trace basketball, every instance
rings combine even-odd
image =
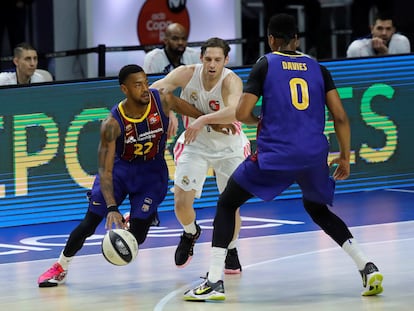
[[[138,252],[138,244],[133,234],[126,230],[122,229],[114,229],[107,231],[102,241],[102,253],[105,259],[110,263],[115,265],[120,266],[126,265],[133,261],[136,257]]]

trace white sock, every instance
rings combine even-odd
[[[228,249],[232,249],[236,248],[237,244],[237,239],[236,239],[232,241],[231,241],[228,247]]]
[[[222,277],[225,263],[225,258],[227,253],[227,249],[223,248],[216,247],[212,247],[210,265],[209,269],[208,280],[213,283],[215,283],[223,278]]]
[[[182,225],[184,230],[186,233],[190,233],[194,235],[195,235],[197,231],[196,227],[195,222],[191,222],[190,224],[186,225]]]
[[[370,262],[369,261],[366,257],[366,256],[360,248],[359,244],[357,242],[354,238],[351,238],[344,242],[342,246],[343,250],[353,259],[358,268],[358,270],[363,270],[365,267],[366,263]]]
[[[64,270],[68,270],[68,267],[70,263],[74,257],[74,256],[71,257],[67,257],[63,255],[63,251],[62,251],[58,260],[58,263],[61,265]]]

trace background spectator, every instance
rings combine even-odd
[[[53,80],[50,74],[46,77],[44,73],[48,71],[43,71],[37,70],[38,62],[38,57],[36,49],[29,44],[24,42],[17,45],[14,49],[13,62],[16,67],[16,70],[12,72],[4,72],[0,73],[0,85],[28,84],[35,83],[45,82]]]
[[[396,32],[396,27],[394,26],[392,16],[388,13],[379,13],[371,27],[371,34],[367,37],[354,40],[349,46],[347,50],[347,57],[358,57],[382,55],[393,54],[402,54],[410,52],[410,43],[407,37]]]
[[[351,21],[352,33],[351,40],[354,40],[366,36],[373,22],[371,17],[376,11],[381,12],[391,12],[393,7],[392,1],[386,0],[353,0],[351,7]]]
[[[169,72],[173,69],[181,65],[186,65],[198,63],[200,62],[200,50],[188,47],[187,48],[188,33],[187,29],[182,25],[178,23],[172,23],[166,28],[164,42],[164,46],[162,49],[156,48],[146,54],[144,60],[144,71],[149,74],[152,73],[163,73],[165,74]]]

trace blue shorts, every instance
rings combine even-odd
[[[113,170],[113,183],[115,200],[119,206],[128,196],[130,203],[130,212],[131,218],[147,219],[156,212],[158,207],[162,202],[167,194],[168,186],[168,169],[164,159],[156,159],[149,161],[134,161],[130,162],[119,160],[115,162]],[[100,189],[100,178],[97,174],[92,188],[89,200],[89,210],[105,218],[107,214],[107,207],[102,193]]]
[[[244,162],[242,162],[232,175],[233,179],[243,188],[252,194],[266,201],[270,201],[280,194],[295,182],[300,186],[304,200],[305,199],[316,203],[332,205],[335,188],[335,181],[329,175],[329,168],[326,162],[319,164],[321,165],[295,170],[261,170],[257,162],[248,157]]]

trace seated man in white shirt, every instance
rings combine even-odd
[[[374,23],[371,27],[371,35],[367,37],[355,40],[349,46],[347,50],[347,57],[357,57],[376,56],[392,54],[401,54],[410,53],[410,43],[407,37],[401,34],[397,33],[392,19],[390,15],[380,13],[377,16]]]
[[[143,67],[145,72],[148,74],[153,73],[162,73],[166,74],[175,68],[181,65],[186,65],[198,63],[200,62],[200,50],[188,47],[187,48],[188,33],[186,28],[182,25],[178,23],[172,23],[166,28],[164,40],[164,46],[162,49],[158,48],[153,49],[145,55]]]
[[[13,63],[16,67],[16,70],[12,72],[4,72],[0,73],[0,85],[8,85],[25,84],[38,83],[50,81],[53,79],[48,78],[42,73],[37,71],[38,59],[37,50],[27,43],[19,43],[14,49]]]

